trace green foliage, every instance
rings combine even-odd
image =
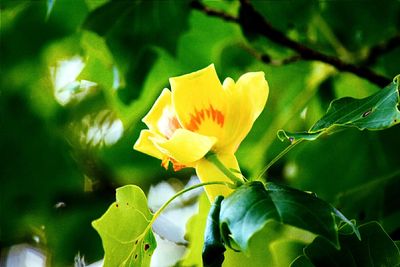
[[[225,250],[224,257],[223,266],[230,267],[236,267],[244,266],[250,262],[254,267],[273,266],[288,266],[292,260],[302,253],[303,248],[307,244],[311,243],[315,235],[307,231],[287,225],[282,224],[273,220],[269,220],[261,230],[255,233],[249,241],[249,248],[247,252],[240,252],[229,249]],[[189,242],[188,252],[178,266],[202,266],[203,263],[201,254],[204,246],[204,234],[206,227],[206,222],[209,212],[210,204],[204,193],[199,201],[199,212],[189,220],[187,227],[187,235]]]
[[[261,182],[255,182],[245,185],[239,188],[222,202],[220,220],[224,242],[233,249],[237,247],[241,250],[246,251],[248,247],[248,243],[253,234],[262,228],[263,225],[269,220],[275,220],[282,223],[294,226],[324,237],[337,247],[339,246],[337,234],[337,229],[335,217],[351,225],[353,224],[345,218],[337,210],[314,195],[272,183],[268,183],[264,186]]]
[[[342,211],[346,214],[352,215],[352,218],[356,218],[362,216],[359,220],[363,222],[367,222],[371,220],[379,220],[387,232],[395,231],[400,218],[400,214],[397,207],[397,204],[400,198],[397,194],[397,189],[400,185],[400,170],[398,170],[380,178],[367,183],[363,184],[358,187],[338,195],[335,201],[335,205],[338,207],[343,207]],[[376,197],[371,197],[372,194]]]
[[[153,234],[149,226],[152,216],[147,206],[147,200],[142,190],[138,186],[129,185],[117,189],[116,196],[116,200],[102,217],[92,223],[93,226],[101,236],[105,252],[104,261],[104,266],[150,266],[151,256],[157,245]]]
[[[180,263],[181,266],[201,266],[203,261],[202,260],[202,255],[204,240],[204,234],[209,211],[210,209],[210,203],[207,197],[204,192],[199,198],[199,208],[197,214],[193,215],[189,220],[187,224],[187,231],[186,237],[189,242],[188,250],[186,254],[183,258]]]
[[[151,70],[157,59],[158,55],[152,51],[156,47],[164,48],[171,53],[176,52],[176,38],[185,31],[187,26],[188,14],[188,3],[180,0],[177,4],[173,1],[155,1],[110,1],[92,11],[85,21],[83,27],[94,32],[104,37],[114,57],[118,67],[126,79],[125,87],[119,95],[122,101],[128,105],[140,95],[140,89],[144,84],[146,76]],[[165,17],[163,14],[169,14]]]
[[[303,140],[314,140],[323,134],[330,134],[344,127],[355,127],[361,130],[367,129],[370,130],[379,130],[391,127],[400,123],[400,112],[398,108],[400,101],[399,93],[400,85],[400,74],[394,78],[392,83],[383,89],[368,97],[361,99],[356,99],[348,97],[335,100],[331,103],[325,115],[313,125],[309,131],[305,133],[289,133],[282,130],[278,131],[278,137],[282,140],[288,139],[291,143]]]
[[[239,252],[229,249],[224,253],[225,259],[223,266],[230,267],[237,267],[244,266],[250,262],[252,266],[257,267],[269,266],[274,267],[287,266],[297,257],[302,254],[303,248],[315,238],[315,235],[307,231],[271,220],[269,220],[261,230],[255,233],[249,241],[249,247],[247,252]]]
[[[223,254],[225,250],[221,242],[232,249],[242,251],[249,254],[250,241],[252,237],[263,229],[267,229],[268,233],[274,233],[279,232],[273,227],[265,228],[269,222],[274,221],[282,224],[296,227],[308,231],[325,239],[338,249],[340,248],[338,237],[338,223],[343,222],[349,225],[356,236],[359,236],[357,228],[338,211],[327,203],[319,199],[314,195],[272,183],[268,183],[264,186],[261,182],[250,182],[238,188],[224,200],[218,198],[211,209],[206,227],[203,255],[204,264],[207,266],[220,266],[223,259]],[[294,245],[293,240],[286,240],[284,239],[279,242],[275,242],[273,249],[277,250],[286,251],[285,246],[291,247]],[[264,242],[267,240],[275,240],[272,238],[267,238]],[[220,215],[217,214],[220,208]],[[218,205],[222,201],[221,207]]]
[[[396,245],[378,223],[374,222],[370,222],[359,227],[359,231],[361,235],[361,241],[353,234],[342,233],[339,235],[341,248],[340,250],[336,249],[324,239],[318,237],[304,249],[304,255],[296,259],[290,266],[294,267],[299,266],[398,266],[400,262],[400,251]]]
[[[236,153],[243,174],[247,177],[258,177],[299,189],[314,192],[360,224],[376,220],[394,241],[399,239],[400,219],[400,158],[398,154],[400,128],[389,120],[398,119],[397,104],[394,84],[384,90],[356,75],[339,71],[326,64],[301,60],[285,61],[296,55],[292,50],[254,33],[254,18],[249,16],[247,28],[191,8],[190,1],[139,1],[77,0],[12,1],[1,1],[0,53],[0,124],[1,177],[0,200],[0,251],[16,243],[28,243],[46,251],[48,264],[52,266],[69,266],[79,250],[88,264],[101,259],[104,254],[98,234],[89,223],[99,217],[114,199],[115,188],[128,184],[137,184],[145,193],[151,184],[173,177],[185,181],[194,171],[189,169],[178,172],[165,171],[157,160],[133,151],[132,146],[144,126],[140,121],[164,87],[169,87],[167,78],[193,71],[214,63],[221,79],[229,76],[235,79],[247,71],[264,71],[270,86],[270,94],[266,108]],[[276,28],[290,38],[316,50],[358,66],[366,67],[386,77],[392,77],[399,73],[398,63],[395,59],[400,58],[399,41],[389,42],[400,30],[399,17],[400,1],[302,1],[250,1],[256,10]],[[303,248],[315,238],[314,233],[270,219],[248,238],[246,252],[225,251],[223,266],[288,266],[297,256],[303,267],[311,264],[313,258],[303,253]],[[287,135],[300,129],[310,129],[324,114],[332,99],[345,97],[364,98],[370,95],[368,105],[374,109],[356,107],[355,117],[334,126],[321,124],[315,133],[308,132],[293,136],[298,139],[319,137],[317,142],[303,142],[270,168],[263,178],[259,173],[285,146],[275,137],[278,129],[288,129]],[[206,220],[210,205],[204,195],[200,200],[200,212],[191,219],[186,232],[189,246],[180,266],[200,266]],[[237,0],[201,1],[231,16],[240,16],[240,4]],[[362,226],[360,235],[382,236],[369,247],[380,254],[384,247],[393,252],[392,246],[379,229],[364,231]],[[372,128],[380,128],[375,118],[383,115],[385,131],[346,130],[330,136],[323,135],[342,127],[363,127],[375,117]],[[327,241],[317,237],[328,254],[346,258]],[[137,231],[136,223],[128,222],[108,229],[109,222],[103,229]],[[65,81],[58,89],[55,74],[65,62],[72,66],[58,78]],[[339,242],[351,237],[354,243],[361,244],[353,235],[345,236],[339,233]],[[137,246],[138,255],[150,257]],[[346,104],[359,105],[361,100],[352,100]],[[150,230],[147,237],[149,244],[154,241]],[[113,136],[114,125],[120,125],[120,130]],[[135,253],[123,247],[119,252]],[[379,102],[387,93],[388,101]],[[134,188],[135,195],[144,195]],[[111,207],[113,215],[122,210],[115,210]],[[113,135],[112,143],[105,139]],[[128,235],[117,240],[129,240]],[[123,246],[116,241],[115,246]]]
[[[224,198],[223,196],[218,196],[215,200],[210,210],[208,215],[205,233],[204,247],[202,255],[203,262],[203,266],[208,267],[216,267],[220,266],[224,260],[223,254],[226,250],[222,240],[220,229],[220,223],[219,219],[220,215],[221,204]]]

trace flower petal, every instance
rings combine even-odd
[[[164,89],[158,98],[155,103],[147,114],[142,120],[146,124],[150,130],[158,133],[162,135],[167,138],[170,138],[175,130],[181,127],[176,117],[175,111],[171,103],[171,93],[169,89]]]
[[[267,81],[265,80],[263,72],[253,72],[244,74],[240,77],[236,84],[232,79],[228,78],[224,81],[223,86],[225,90],[229,95],[230,108],[225,120],[226,134],[222,144],[220,145],[226,153],[234,153],[242,141],[246,136],[250,130],[254,122],[263,110],[269,94],[269,87]]]
[[[134,149],[141,152],[157,158],[159,159],[163,159],[163,155],[162,153],[154,144],[150,139],[152,139],[156,138],[156,134],[152,132],[149,130],[142,130],[138,139],[134,145]]]
[[[211,162],[205,159],[203,159],[197,162],[196,171],[197,175],[202,182],[219,181],[224,181],[231,182],[231,180],[227,177]],[[214,202],[214,199],[219,195],[228,196],[233,190],[227,186],[215,185],[211,185],[209,186],[205,186],[205,190],[210,201],[210,202]],[[240,171],[236,158],[233,154],[218,154],[218,158],[228,169],[232,169]]]
[[[157,124],[163,113],[165,107],[170,106],[171,104],[171,94],[170,90],[166,89],[164,89],[150,110],[142,120],[147,126],[149,129],[153,131],[158,130]]]
[[[263,110],[269,95],[269,87],[267,81],[265,80],[265,76],[264,72],[252,72],[244,74],[240,77],[236,84],[240,93],[242,97],[247,97],[248,101],[251,103],[253,119],[253,121],[258,117]]]
[[[154,144],[162,153],[175,160],[179,163],[186,165],[191,165],[206,155],[210,150],[217,140],[216,138],[212,137],[205,136],[189,131],[185,129],[177,129],[169,140],[165,139],[151,138]]]
[[[172,102],[176,112],[177,117],[181,125],[188,130],[209,136],[214,136],[220,139],[223,135],[223,129],[225,117],[227,111],[226,94],[222,87],[217,75],[213,64],[203,69],[183,76],[171,78],[170,81],[172,92]]]

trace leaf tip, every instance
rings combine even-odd
[[[399,87],[400,83],[400,74],[396,75],[393,79],[393,83],[397,84]]]
[[[277,135],[277,136],[280,140],[280,141],[284,142],[282,141],[288,140],[292,142],[295,140],[293,139],[292,141],[285,131],[281,129],[282,130],[278,130]]]

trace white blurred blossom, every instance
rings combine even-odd
[[[165,267],[172,266],[181,259],[185,252],[186,248],[187,240],[185,240],[186,225],[188,221],[198,210],[198,201],[190,202],[190,199],[198,197],[203,190],[202,187],[188,192],[174,200],[166,210],[164,210],[156,220],[152,227],[156,237],[157,243],[157,247],[152,257],[151,267]],[[151,187],[148,194],[148,204],[150,209],[154,211],[158,210],[161,206],[177,192],[173,186],[167,182],[163,181],[156,185]],[[187,188],[200,182],[197,177],[193,176],[189,181],[185,187]]]
[[[5,267],[46,267],[46,256],[44,252],[34,247],[27,244],[19,244],[11,246],[6,256],[5,263]]]
[[[73,100],[80,101],[89,93],[91,89],[97,86],[97,84],[93,82],[85,80],[77,80],[80,74],[85,66],[85,64],[82,58],[78,56],[76,56],[66,60],[61,60],[57,62],[56,66],[50,67],[50,71],[54,88],[54,94],[55,98],[59,104],[64,106]]]
[[[112,145],[118,141],[122,136],[124,129],[123,124],[121,120],[117,118],[113,112],[109,110],[102,110],[102,111],[84,116],[80,123],[78,123],[77,127],[77,131],[79,131],[79,138],[82,145],[96,146],[100,146],[104,145],[107,146]]]

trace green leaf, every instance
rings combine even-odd
[[[132,185],[127,185],[117,189],[116,194],[116,200],[102,217],[92,222],[93,226],[101,236],[105,253],[104,262],[104,266],[150,266],[151,257],[157,245],[153,234],[149,226],[149,223],[153,216],[150,212],[147,206],[147,200],[144,193],[139,187]]]
[[[185,239],[189,240],[189,245],[186,254],[180,262],[180,266],[202,266],[202,252],[204,241],[204,234],[206,226],[207,216],[210,209],[210,203],[205,193],[203,193],[199,198],[199,208],[198,213],[191,217],[187,224]]]
[[[270,244],[270,248],[275,262],[275,266],[289,266],[292,261],[300,254],[301,254],[305,246],[305,244],[304,243],[289,239],[281,239],[283,240],[278,240]]]
[[[370,130],[380,130],[388,128],[400,123],[400,112],[398,108],[400,101],[399,95],[400,74],[394,78],[392,83],[383,89],[368,97],[361,99],[356,99],[348,97],[338,99],[331,102],[326,114],[312,126],[308,132],[294,133],[287,132],[283,130],[278,131],[278,138],[282,141],[286,139],[291,142],[303,140],[314,140],[323,134],[329,134],[347,127],[355,127],[361,130],[367,129]]]
[[[359,223],[363,223],[373,220],[379,221],[388,233],[394,232],[399,227],[400,215],[398,204],[400,200],[399,192],[400,186],[400,169],[390,174],[368,182],[366,181],[359,186],[345,191],[338,194],[335,203],[334,201],[336,207],[341,207],[341,210],[353,218],[356,218]]]
[[[316,6],[314,2],[305,0],[299,0],[291,2],[282,2],[254,1],[253,5],[257,11],[267,19],[273,25],[283,32],[298,30],[301,33],[305,34],[306,27],[310,27],[310,21]],[[298,12],[301,8],[302,12]]]
[[[272,183],[268,183],[264,186],[261,182],[251,182],[240,187],[222,202],[220,217],[220,225],[222,237],[227,246],[245,251],[247,251],[250,238],[257,232],[261,230],[266,223],[272,220],[285,224],[300,228],[322,236],[331,242],[334,246],[339,247],[337,228],[335,217],[351,226],[358,235],[357,230],[350,221],[349,221],[332,206],[318,198],[314,195],[294,189]]]
[[[84,67],[78,78],[81,80],[86,80],[90,81],[95,82],[100,85],[104,88],[106,92],[111,90],[113,86],[114,75],[113,70],[114,64],[112,56],[109,51],[104,39],[96,34],[92,32],[88,31],[82,31],[81,45],[85,52],[87,59]],[[112,103],[117,106],[117,103]]]
[[[179,37],[186,29],[188,25],[189,11],[189,4],[185,1],[173,1],[169,0],[163,1],[150,0],[148,1],[110,1],[92,11],[87,17],[84,23],[83,28],[97,33],[98,35],[103,36],[114,58],[119,70],[125,78],[125,85],[121,97],[124,103],[128,105],[133,101],[138,99],[139,95],[148,75],[157,59],[157,54],[154,53],[154,49],[160,49],[171,54],[175,54]]]
[[[252,236],[249,242],[248,252],[237,252],[229,249],[224,253],[225,259],[222,267],[240,267],[245,266],[251,261],[251,267],[266,267],[264,266],[275,267],[288,266],[294,259],[303,254],[303,248],[314,240],[315,235],[307,231],[272,220],[269,220],[263,227],[263,228]]]
[[[400,240],[396,240],[395,242],[394,240],[394,242],[397,247],[399,251],[400,249]]]
[[[391,239],[380,225],[376,222],[370,222],[359,227],[359,231],[361,235],[361,241],[354,234],[350,235],[340,234],[340,243],[342,249],[338,250],[322,238],[318,237],[309,245],[304,250],[304,254],[311,263],[317,266],[395,266],[399,264],[400,260],[400,253],[396,245]],[[305,260],[302,256],[294,261],[291,266],[304,266],[298,263]]]
[[[399,3],[395,1],[367,1],[363,2],[353,1],[329,1],[321,8],[320,13],[330,28],[332,35],[336,36],[344,46],[352,52],[359,51],[367,46],[375,45],[383,40],[389,39],[398,28],[397,20],[399,9]],[[353,10],[357,10],[357,15]]]
[[[223,196],[218,196],[215,200],[213,205],[211,207],[207,220],[205,235],[204,246],[202,255],[203,261],[203,266],[208,267],[218,267],[222,265],[224,258],[225,247],[223,244],[219,227],[219,219],[221,204],[224,198]]]
[[[290,267],[315,267],[304,255],[302,255],[298,257],[290,264]]]
[[[89,10],[91,11],[103,5],[109,1],[110,0],[85,0],[85,2]]]

